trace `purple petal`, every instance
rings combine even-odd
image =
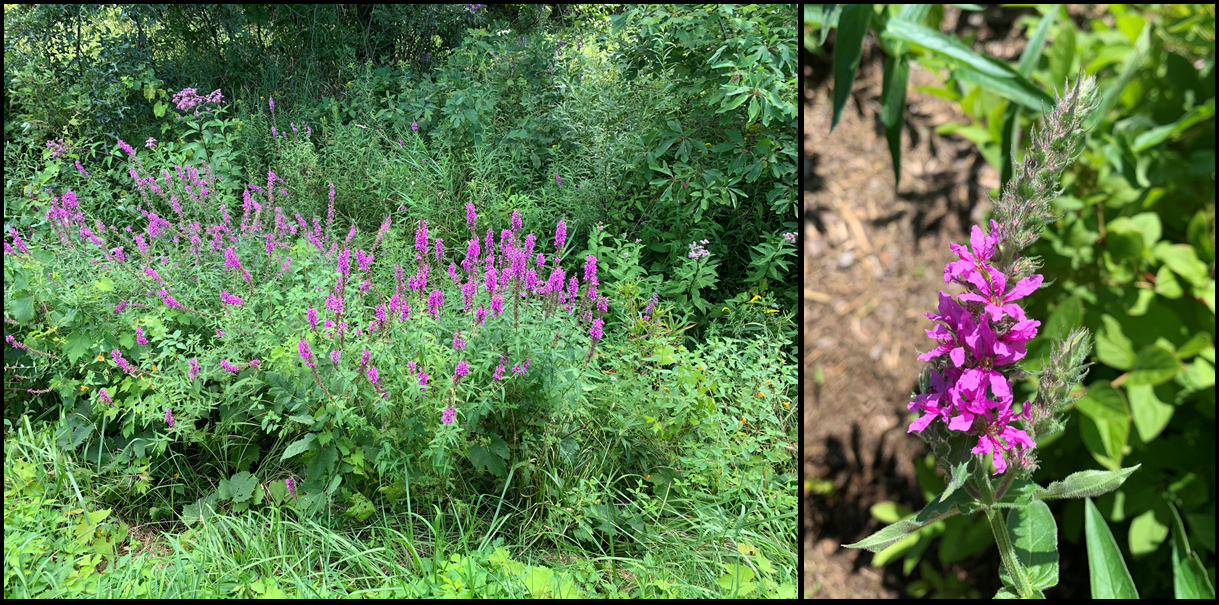
[[[993,370],[990,370],[989,378],[992,392],[1002,401],[1010,403],[1013,397],[1008,381],[1003,375]]]
[[[944,353],[950,350],[951,347],[944,345],[940,345],[934,349],[918,356],[918,360],[927,361],[940,356]]]
[[[980,227],[975,224],[972,228],[971,232],[970,245],[975,257],[981,261],[989,258],[988,238],[984,235]]]
[[[965,302],[977,302],[985,304],[990,302],[988,298],[982,296],[971,292],[967,292],[962,294],[958,296],[958,300]]]
[[[973,423],[974,414],[967,412],[963,412],[953,418],[949,424],[949,429],[959,431],[967,431],[972,427]]]
[[[962,367],[965,362],[965,351],[963,347],[956,347],[951,350],[950,357],[956,367]]]
[[[920,432],[926,428],[938,415],[934,413],[928,413],[913,422],[908,429],[907,433],[916,432]]]
[[[1004,295],[1004,302],[1010,302],[1019,299],[1033,292],[1039,287],[1043,280],[1043,276],[1039,274],[1034,274],[1022,280],[1013,288]]]

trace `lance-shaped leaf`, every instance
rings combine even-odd
[[[1138,464],[1134,466],[1111,471],[1091,470],[1074,473],[1062,481],[1053,482],[1046,489],[1035,492],[1034,497],[1040,500],[1045,500],[1063,498],[1079,498],[1099,496],[1114,490],[1121,486],[1127,478],[1142,465]]]
[[[1138,593],[1128,570],[1126,563],[1108,526],[1091,499],[1087,498],[1085,502],[1085,529],[1092,598],[1138,598]]]
[[[1189,545],[1182,520],[1175,506],[1170,501],[1169,506],[1173,514],[1172,558],[1174,587],[1174,596],[1178,599],[1215,599],[1215,593],[1206,569],[1197,553],[1193,552]]]
[[[895,177],[895,187],[900,184],[901,134],[904,120],[905,98],[909,61],[906,56],[886,57],[883,80],[882,97],[882,121],[884,125]]]
[[[938,499],[929,505],[912,518],[897,522],[884,528],[868,537],[856,543],[843,546],[849,548],[865,548],[875,553],[928,525],[942,519],[960,514],[973,512],[975,508],[971,498],[964,491],[958,491],[944,501]]]
[[[970,450],[963,447],[954,447],[947,457],[948,477],[945,490],[938,500],[942,502],[946,500],[952,495],[963,485],[973,471],[976,465],[975,458]]]
[[[1052,513],[1044,502],[1034,502],[1027,507],[1015,508],[1007,514],[1007,530],[1018,558],[1031,585],[1041,590],[1054,586],[1058,583],[1058,572],[1057,527]],[[1007,583],[1011,583],[1005,569],[1001,574],[1001,579]]]
[[[852,87],[861,56],[863,41],[871,22],[872,6],[865,4],[851,4],[843,7],[838,23],[838,32],[834,50],[834,103],[831,130],[836,126]]]

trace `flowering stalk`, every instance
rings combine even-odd
[[[1097,105],[1095,79],[1082,77],[1060,97],[995,207],[988,233],[974,225],[969,246],[951,245],[958,258],[944,266],[944,281],[960,284],[966,292],[955,297],[940,291],[938,312],[925,314],[938,323],[926,333],[937,345],[918,359],[931,362],[908,408],[922,414],[908,427],[930,444],[938,466],[948,474],[946,491],[913,519],[897,523],[850,547],[866,547],[876,552],[924,525],[953,514],[983,511],[991,527],[1007,574],[1005,594],[1027,598],[1041,595],[1041,590],[1057,583],[1056,568],[1052,579],[1025,570],[1041,564],[1027,555],[1022,563],[1015,546],[1020,537],[1010,533],[1003,508],[1021,508],[1024,515],[1040,515],[1032,501],[1052,498],[1096,496],[1117,488],[1137,467],[1110,472],[1087,471],[1073,475],[1048,489],[1022,484],[1020,501],[1002,501],[1013,480],[1025,481],[1036,468],[1036,438],[1063,428],[1057,414],[1072,403],[1071,388],[1083,379],[1091,346],[1088,330],[1079,327],[1053,343],[1049,360],[1044,360],[1036,397],[1015,409],[1013,382],[1027,375],[1015,364],[1027,355],[1026,344],[1036,336],[1040,321],[1027,318],[1018,301],[1042,287],[1039,258],[1020,258],[1020,251],[1036,240],[1047,222],[1057,219],[1050,210],[1062,173],[1080,152],[1087,118]],[[995,469],[991,474],[981,455],[989,455]],[[998,484],[992,484],[992,475],[1005,475]]]

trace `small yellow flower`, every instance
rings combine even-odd
[[[668,387],[662,387],[662,390],[666,391],[669,390]]]
[[[747,419],[743,416],[742,417],[742,423],[747,423]]]
[[[778,312],[778,311],[774,309],[770,309],[765,311],[763,312],[765,313],[771,313]]]
[[[180,474],[176,473],[174,474],[174,478],[178,478]]]
[[[103,356],[99,354],[97,357],[97,361],[103,361]]]
[[[722,308],[722,311],[726,311],[727,309],[726,305],[725,307]]]
[[[81,387],[81,391],[83,392],[87,390],[88,387],[83,385]]]
[[[766,381],[769,386],[772,383],[770,382],[772,381],[768,380]]]
[[[761,298],[760,295],[756,295],[748,302],[754,302],[760,299]]]
[[[646,474],[648,475],[645,475],[645,479],[650,479],[650,474]]]
[[[260,100],[264,100],[264,97],[262,96],[260,96]]]
[[[152,370],[155,371],[157,370],[157,366],[155,364],[152,366]]]
[[[790,403],[791,402],[783,402],[784,407],[789,407]]]
[[[594,501],[598,504],[602,503],[601,502],[601,500],[599,498]]]

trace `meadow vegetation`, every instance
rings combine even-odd
[[[331,6],[8,6],[5,10],[5,241],[4,262],[5,597],[418,597],[793,597],[796,583],[795,154],[795,6],[704,7],[543,5]]]

